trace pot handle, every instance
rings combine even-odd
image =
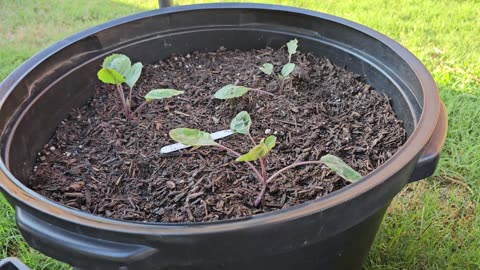
[[[19,229],[28,244],[34,248],[48,255],[60,260],[81,268],[87,266],[95,265],[101,266],[102,264],[115,265],[123,269],[129,269],[124,267],[134,264],[140,260],[144,260],[153,255],[157,250],[153,248],[140,245],[120,243],[87,236],[79,232],[77,233],[63,229],[47,222],[35,216],[16,205],[16,221]]]
[[[409,179],[409,183],[417,181],[425,178],[432,175],[435,170],[439,160],[441,151],[445,142],[447,131],[448,124],[446,108],[442,101],[440,104],[440,112],[437,124],[432,136],[429,142],[425,148],[414,169],[413,173]]]

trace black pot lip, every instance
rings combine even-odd
[[[429,141],[436,127],[440,112],[440,99],[437,87],[432,77],[424,65],[410,52],[395,41],[376,31],[360,24],[335,16],[310,10],[287,6],[263,4],[243,3],[215,3],[178,6],[143,12],[112,20],[80,32],[52,45],[38,53],[25,62],[10,74],[0,85],[0,107],[19,82],[41,62],[66,47],[95,33],[126,23],[158,15],[210,9],[250,9],[296,13],[335,22],[354,29],[378,40],[392,49],[404,60],[415,73],[423,89],[424,97],[422,114],[415,129],[404,145],[385,163],[362,179],[362,180],[315,200],[284,209],[239,219],[209,222],[179,223],[146,223],[118,220],[96,216],[82,211],[64,206],[44,197],[25,186],[8,170],[3,159],[0,159],[0,187],[11,197],[20,203],[17,207],[27,206],[48,216],[85,226],[109,231],[136,234],[185,235],[226,232],[240,229],[277,224],[305,217],[348,201],[364,193],[387,180],[417,157]]]

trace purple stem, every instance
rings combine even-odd
[[[262,174],[264,178],[265,180],[267,175],[266,171],[266,168],[264,158],[259,158],[262,172]]]
[[[122,102],[122,105],[127,118],[128,119],[130,119],[130,110],[127,105],[127,102],[126,102],[122,87],[120,86],[122,85],[117,85],[117,91],[119,95]]]
[[[248,136],[254,146],[256,145],[256,143],[254,139],[250,133],[248,133]]]
[[[261,202],[262,201],[265,194],[267,188],[267,184],[263,184],[262,187],[261,191],[258,195],[254,203],[254,206],[257,207],[258,207]]]
[[[255,88],[249,88],[249,90],[257,92],[262,94],[266,94],[271,96],[275,96],[274,94],[270,93],[270,92]]]
[[[321,161],[305,161],[301,162],[296,162],[281,169],[268,178],[266,182],[267,184],[273,181],[274,177],[275,178],[285,171],[298,166],[313,164],[325,164]]]
[[[253,170],[256,175],[256,176],[258,179],[262,184],[266,184],[265,178],[262,177],[262,176],[255,166],[251,163],[247,161],[245,163]],[[216,146],[231,153],[236,156],[238,157],[242,156],[239,153],[227,147],[220,144],[216,144],[215,146]]]
[[[129,87],[129,93],[128,104],[131,111],[132,101],[132,93],[133,87]]]
[[[145,101],[143,103],[137,107],[133,113],[133,115],[134,115],[139,112],[140,112],[140,110],[149,102]]]

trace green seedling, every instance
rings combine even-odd
[[[254,91],[263,94],[274,96],[275,95],[271,93],[257,88],[251,88],[243,86],[228,84],[219,89],[214,95],[215,98],[220,99],[230,99],[240,97],[244,95],[250,91]],[[283,80],[287,78],[293,72],[295,68],[295,64],[291,62],[291,56],[297,52],[298,44],[298,40],[294,39],[287,43],[288,55],[289,63],[285,64],[282,68],[278,77],[279,79]],[[274,65],[270,63],[266,63],[259,67],[261,71],[268,75],[274,75]]]
[[[158,100],[179,95],[185,92],[173,89],[153,89],[145,95],[145,101],[133,111],[131,110],[132,102],[132,95],[133,89],[141,74],[143,66],[142,63],[138,62],[132,65],[130,60],[126,55],[118,54],[112,54],[104,59],[102,67],[97,74],[98,79],[104,83],[115,85],[118,94],[121,100],[123,109],[126,117],[130,119],[135,115],[148,103],[154,100]],[[122,85],[124,83],[128,85],[129,91],[128,98],[125,97]]]
[[[356,171],[345,163],[344,161],[337,157],[329,154],[324,156],[320,159],[324,164],[341,177],[346,180],[350,182],[355,182],[361,179],[362,178],[361,174]]]
[[[220,99],[230,99],[240,97],[244,95],[250,91],[254,91],[263,94],[274,96],[272,93],[260,89],[254,88],[248,88],[248,87],[229,84],[229,85],[224,86],[217,91],[214,95],[215,98]]]
[[[298,44],[298,40],[296,39],[294,39],[290,41],[285,45],[287,45],[287,49],[289,56],[288,55],[289,62],[290,64],[291,60],[291,57],[296,53],[297,53]]]
[[[298,40],[297,39],[293,39],[286,44],[288,53],[288,63],[282,66],[280,73],[277,77],[281,80],[287,79],[286,78],[293,72],[295,68],[296,67],[294,63],[291,63],[291,57],[296,53],[297,53],[298,44]],[[262,72],[268,75],[270,75],[274,74],[274,68],[273,64],[269,63],[266,63],[259,67],[259,68]]]
[[[288,63],[284,65],[281,70],[281,75],[280,73],[279,77],[281,80],[288,78],[288,76],[292,73],[295,68],[295,64],[293,63]]]
[[[254,206],[258,207],[264,197],[268,184],[284,172],[298,166],[313,164],[324,165],[347,181],[352,182],[356,182],[362,178],[361,174],[357,172],[339,158],[333,155],[325,155],[318,161],[305,161],[295,162],[279,170],[268,176],[266,171],[265,158],[268,154],[276,145],[276,137],[271,135],[263,139],[257,144],[250,132],[250,128],[252,123],[250,116],[246,111],[242,111],[235,116],[231,121],[230,128],[234,133],[246,135],[254,146],[246,154],[241,154],[232,149],[214,141],[210,133],[195,129],[185,128],[178,128],[174,129],[169,132],[170,137],[174,140],[185,145],[196,147],[205,146],[212,146],[226,151],[235,156],[237,162],[245,162],[251,168],[262,187],[260,192],[254,202]],[[260,170],[252,162],[259,160]]]
[[[269,63],[266,63],[259,67],[259,68],[262,72],[268,75],[272,75],[274,67],[273,64]]]

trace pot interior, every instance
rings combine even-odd
[[[184,54],[194,51],[213,51],[222,46],[228,49],[250,50],[268,47],[279,48],[293,38],[299,39],[299,50],[328,58],[334,64],[361,75],[377,90],[391,97],[394,110],[403,123],[409,137],[413,131],[422,111],[423,92],[416,74],[397,52],[402,47],[388,46],[377,39],[381,35],[361,32],[370,30],[345,21],[335,22],[335,18],[327,15],[320,17],[290,12],[259,9],[234,9],[203,9],[185,12],[175,12],[163,14],[159,11],[142,14],[108,23],[67,39],[47,49],[23,65],[1,85],[1,93],[9,92],[0,110],[2,156],[9,169],[18,180],[26,181],[31,171],[37,153],[49,140],[62,120],[66,118],[72,109],[85,105],[92,96],[98,80],[96,74],[104,57],[112,53],[124,53],[134,61],[140,61],[145,64],[154,63],[173,54]]]

